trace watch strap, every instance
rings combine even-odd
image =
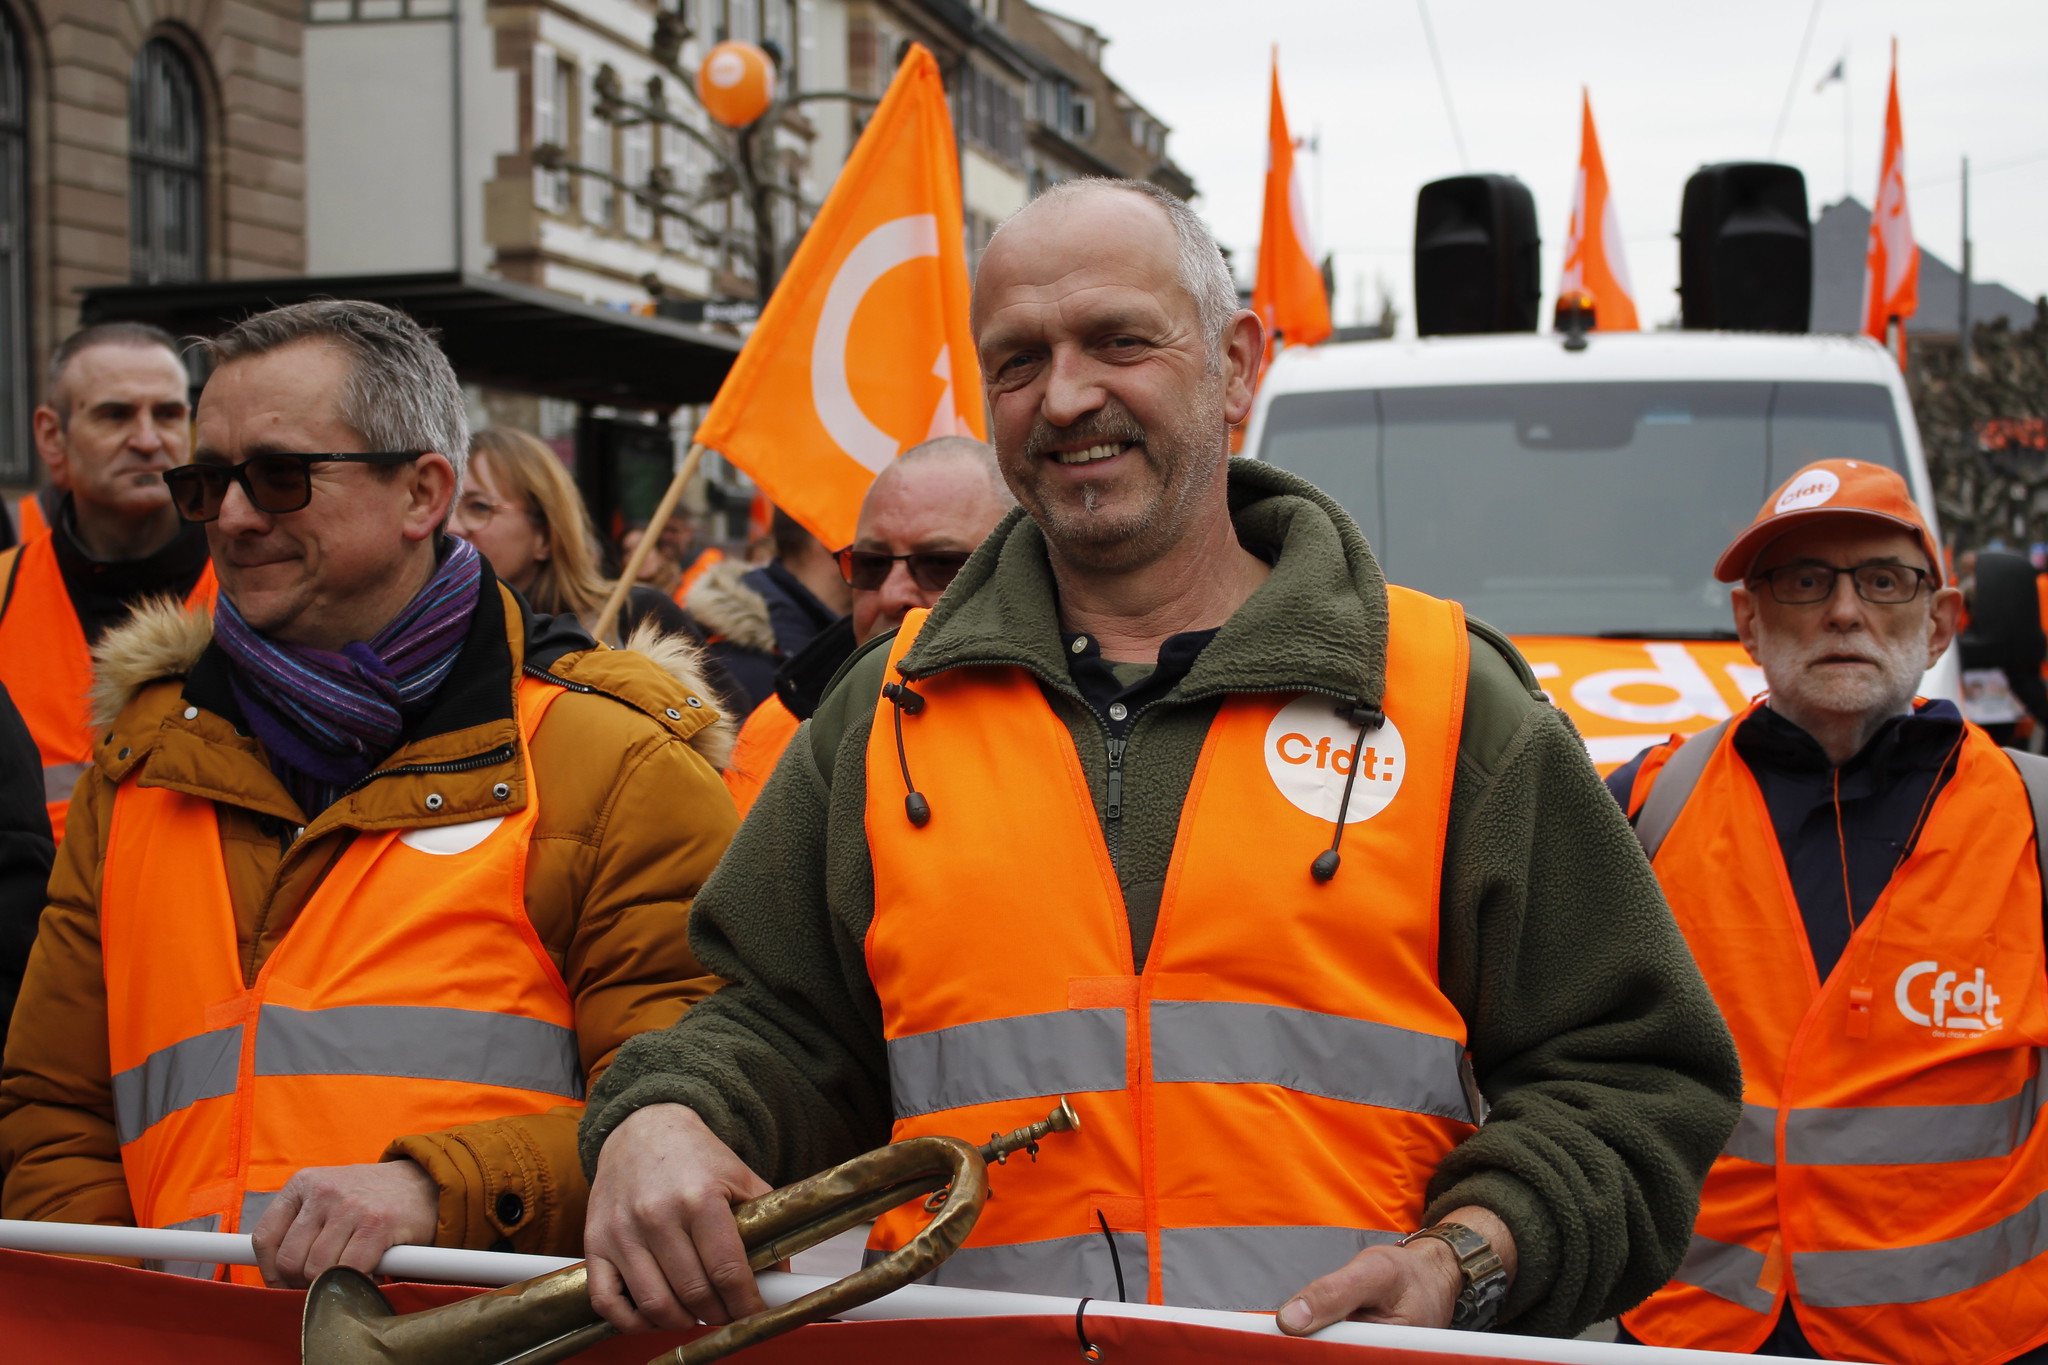
[[[1453,1311],[1450,1327],[1461,1330],[1488,1330],[1494,1323],[1509,1286],[1504,1263],[1487,1238],[1462,1223],[1444,1222],[1420,1229],[1399,1239],[1397,1245],[1405,1246],[1421,1238],[1434,1238],[1448,1245],[1457,1259],[1464,1284]]]

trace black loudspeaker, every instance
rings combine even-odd
[[[1415,284],[1418,334],[1431,335],[1535,331],[1540,301],[1540,246],[1533,195],[1513,176],[1486,174],[1453,177],[1425,185],[1418,194],[1415,245]]]
[[[1680,238],[1680,290],[1684,328],[1794,332],[1809,330],[1812,292],[1812,237],[1803,174],[1793,166],[1738,162],[1704,166],[1687,181],[1682,202]]]
[[[2015,553],[1983,551],[1977,555],[1969,627],[1961,637],[1961,661],[1963,668],[2010,668],[2026,672],[2037,671],[2048,649],[2048,639],[2044,639],[2036,573],[2028,559]]]

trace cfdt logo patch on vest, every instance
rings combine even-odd
[[[1360,728],[1337,714],[1334,699],[1313,694],[1302,696],[1277,712],[1265,735],[1264,761],[1280,793],[1301,811],[1322,822],[1337,819]],[[1391,717],[1366,736],[1358,755],[1358,776],[1344,817],[1347,824],[1368,820],[1387,807],[1401,789],[1406,771],[1405,744]]]
[[[1895,1005],[1910,1023],[1930,1028],[1937,1037],[1963,1037],[1995,1030],[2004,1023],[1997,1010],[2003,1000],[1988,982],[1982,967],[1967,976],[1953,970],[1945,970],[1934,960],[1913,963],[1902,971],[1895,984]]]
[[[1774,514],[1782,514],[1824,504],[1840,489],[1840,479],[1834,472],[1822,469],[1813,471],[1794,486],[1786,489],[1778,498],[1774,507]]]

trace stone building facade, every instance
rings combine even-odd
[[[50,349],[76,325],[80,290],[111,283],[296,275],[304,269],[306,220],[303,151],[302,45],[304,0],[0,0],[0,486],[24,488],[37,478],[27,420]]]

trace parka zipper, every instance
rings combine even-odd
[[[406,775],[445,775],[466,772],[510,761],[517,756],[517,747],[510,742],[486,752],[462,759],[406,765],[372,772],[343,790],[341,796],[352,795],[373,781],[384,777]],[[526,675],[575,692],[587,694],[594,693],[597,689],[560,677],[538,667],[527,665],[521,669]]]
[[[391,776],[410,775],[442,775],[466,772],[510,761],[517,755],[515,744],[507,743],[485,753],[461,759],[429,763],[411,764],[372,772],[343,790],[341,796],[351,795],[377,779]]]

